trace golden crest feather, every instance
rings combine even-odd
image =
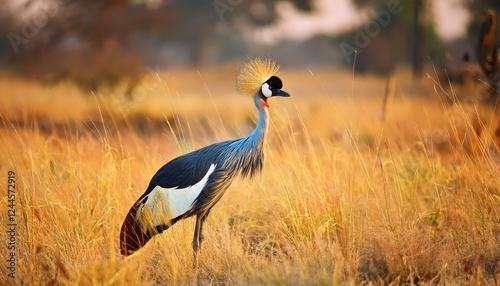
[[[254,96],[260,89],[263,83],[268,80],[272,76],[279,76],[279,65],[274,61],[269,58],[260,58],[258,57],[246,63],[239,71],[236,78],[236,87],[238,92],[243,95],[248,96]]]

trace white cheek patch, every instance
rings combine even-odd
[[[272,92],[269,87],[269,84],[265,83],[264,83],[261,88],[262,94],[267,97],[271,97],[272,96]]]
[[[204,177],[197,183],[188,187],[180,189],[176,187],[172,188],[164,188],[157,186],[152,190],[143,206],[138,214],[138,215],[145,216],[142,220],[147,220],[154,225],[153,226],[167,223],[172,219],[181,215],[188,211],[207,183],[209,176],[214,172],[216,165],[212,164]]]

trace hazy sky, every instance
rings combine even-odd
[[[351,0],[317,0],[317,13],[313,14],[301,14],[294,9],[288,2],[281,3],[279,9],[282,14],[283,20],[277,27],[264,29],[258,34],[261,40],[269,42],[281,36],[298,40],[307,38],[317,33],[326,34],[332,34],[350,29],[357,26],[367,19],[367,15],[361,14],[354,5]],[[465,33],[469,17],[468,13],[460,4],[460,0],[437,0],[430,2],[433,4],[434,20],[436,24],[437,32],[446,40],[457,38]]]
[[[460,4],[460,0],[438,0],[433,2],[434,6],[435,19],[438,33],[445,39],[449,40],[464,35],[466,32],[467,25],[470,19],[470,16],[467,10]]]

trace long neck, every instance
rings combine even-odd
[[[255,143],[264,143],[266,139],[268,130],[269,118],[269,112],[267,107],[261,104],[261,100],[259,96],[256,96],[254,99],[256,107],[257,107],[258,111],[258,115],[259,115],[257,124],[254,131],[248,136],[248,137],[253,139]]]
[[[263,169],[264,151],[264,144],[266,139],[268,127],[269,115],[267,107],[261,105],[260,97],[256,96],[254,99],[259,115],[258,123],[252,133],[247,136],[233,142],[225,151],[225,161],[223,168],[230,171],[234,175],[241,172],[242,177],[248,176],[252,177]]]

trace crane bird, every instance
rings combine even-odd
[[[216,143],[178,157],[170,161],[160,168],[152,178],[145,192],[133,205],[126,216],[120,231],[120,243],[121,253],[126,256],[130,255],[142,247],[154,236],[166,230],[178,221],[196,215],[196,220],[192,245],[195,259],[201,246],[203,225],[212,208],[221,198],[235,177],[239,174],[243,177],[252,177],[263,170],[264,146],[268,130],[269,119],[268,98],[275,96],[290,97],[288,93],[282,90],[282,82],[279,76],[279,66],[271,59],[256,58],[246,63],[237,74],[236,81],[237,90],[244,95],[252,96],[259,115],[256,127],[248,136],[238,139]]]

